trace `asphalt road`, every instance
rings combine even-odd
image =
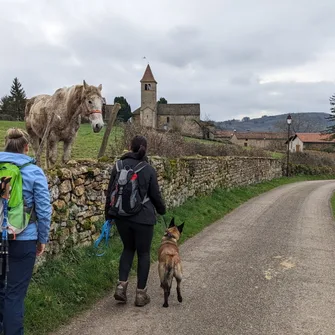
[[[81,315],[70,324],[61,329],[57,334],[105,335],[110,334],[130,335],[134,334],[145,335],[179,334],[188,335],[204,334],[255,335],[271,334],[300,335],[335,335],[335,227],[330,208],[329,199],[335,187],[335,181],[313,181],[293,184],[281,187],[251,200],[182,245],[181,250],[184,274],[182,285],[183,303],[178,303],[174,284],[170,299],[170,308],[162,308],[163,294],[159,286],[157,264],[152,265],[150,276],[149,289],[152,302],[143,308],[133,306],[135,281],[130,282],[129,301],[127,305],[116,304],[112,296],[108,296],[88,312]]]

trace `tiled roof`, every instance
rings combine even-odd
[[[157,114],[160,115],[170,115],[172,116],[179,115],[189,116],[187,115],[199,116],[200,118],[200,104],[196,103],[192,104],[157,104]]]
[[[281,139],[279,140],[287,139],[287,134],[285,133],[281,133],[263,132],[235,132],[237,139],[255,139],[262,140],[266,139],[267,140],[272,139],[270,140]]]
[[[141,78],[141,82],[153,82],[157,83],[156,80],[155,80],[153,75],[149,64],[148,64],[142,79]]]
[[[330,140],[330,134],[311,133],[296,133],[297,136],[302,142],[307,143],[325,143],[334,142],[335,144],[335,139]]]
[[[215,132],[215,137],[220,138],[230,138],[232,137],[234,133],[233,131],[217,130]]]

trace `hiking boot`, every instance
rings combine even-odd
[[[127,302],[127,297],[126,293],[127,291],[128,281],[124,282],[125,281],[118,281],[114,296],[115,300],[123,302]]]
[[[142,307],[149,303],[150,301],[150,297],[147,293],[147,288],[143,289],[137,289],[136,291],[135,306]]]

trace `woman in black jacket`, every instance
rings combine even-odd
[[[150,298],[147,292],[147,282],[150,266],[150,251],[156,217],[155,210],[162,215],[167,211],[159,189],[156,171],[152,166],[147,163],[143,169],[138,174],[139,193],[142,199],[149,196],[149,201],[145,202],[140,212],[132,216],[126,217],[116,217],[110,213],[111,192],[116,178],[117,173],[116,166],[113,168],[108,188],[106,200],[105,213],[106,219],[115,219],[116,225],[123,244],[123,251],[120,259],[119,270],[119,279],[114,296],[117,301],[127,302],[127,297],[126,293],[128,284],[128,277],[136,250],[138,258],[137,279],[137,286],[135,302],[135,306],[143,306],[150,302]],[[140,136],[135,136],[131,143],[131,151],[121,157],[123,165],[133,168],[141,162],[148,162],[146,155],[147,145],[146,137]]]

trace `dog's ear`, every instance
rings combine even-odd
[[[171,228],[175,226],[175,224],[174,217],[173,217],[170,223],[169,228]]]
[[[184,221],[181,225],[177,226],[179,232],[182,233],[184,225]]]

